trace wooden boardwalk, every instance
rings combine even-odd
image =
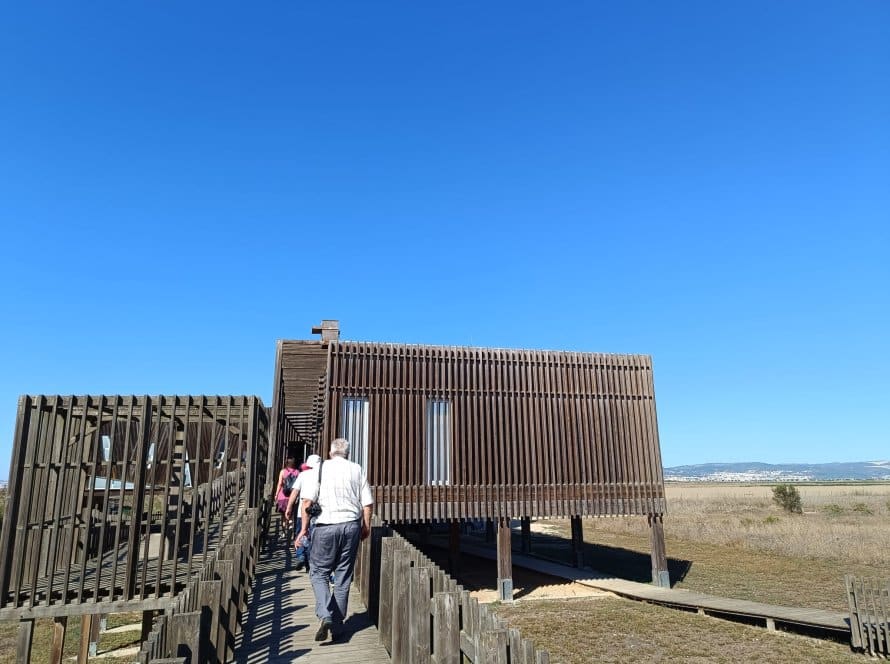
[[[283,542],[273,542],[270,551],[264,551],[258,563],[255,581],[242,631],[237,637],[234,662],[238,664],[248,664],[297,662],[311,664],[379,664],[391,661],[378,636],[378,632],[361,601],[357,587],[353,584],[349,602],[349,613],[341,633],[335,641],[315,642],[314,637],[318,624],[314,609],[314,595],[306,571],[295,571],[292,553]]]
[[[570,580],[580,584],[614,593],[620,596],[669,606],[696,610],[700,613],[718,616],[736,616],[754,620],[762,620],[765,627],[775,629],[777,625],[804,627],[849,636],[850,632],[849,614],[843,612],[795,607],[779,606],[750,601],[715,596],[688,590],[667,588],[610,577],[587,569],[580,569],[532,556],[520,554],[514,551],[512,559],[513,564],[541,573]],[[489,559],[496,559],[496,554],[491,548],[462,542],[461,551],[471,555]]]

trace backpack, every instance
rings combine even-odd
[[[289,473],[284,480],[282,484],[282,492],[284,496],[290,496],[291,493],[296,483],[299,474],[291,474]]]

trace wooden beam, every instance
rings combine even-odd
[[[81,621],[81,635],[79,648],[77,658],[77,664],[87,664],[89,657],[91,627],[93,617],[90,613],[82,616]]]
[[[23,620],[19,622],[16,643],[16,662],[30,662],[31,651],[33,636],[34,624],[34,620]]]
[[[531,546],[530,517],[521,517],[521,551],[523,554],[527,554],[531,553]]]
[[[63,660],[63,653],[67,622],[67,617],[63,616],[54,619],[53,624],[53,635],[50,656],[50,664],[61,664]]]
[[[571,516],[571,533],[572,555],[572,563],[574,567],[583,568],[583,532],[581,516]]]
[[[670,588],[670,582],[666,556],[666,551],[665,547],[662,514],[651,514],[647,517],[650,528],[652,571],[653,584],[661,587]]]
[[[510,517],[499,517],[497,521],[497,570],[498,578],[497,583],[499,600],[505,602],[513,602],[512,563]]]
[[[449,525],[449,572],[452,577],[456,577],[459,573],[461,556],[460,555],[461,525],[459,521],[452,521]]]

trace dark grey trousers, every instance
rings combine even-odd
[[[328,620],[335,625],[342,624],[347,614],[349,590],[352,579],[357,549],[360,541],[361,527],[361,519],[352,522],[330,525],[316,525],[313,534],[310,552],[310,579],[316,601],[316,616],[322,620]],[[330,582],[332,572],[335,576],[333,594],[331,593]]]

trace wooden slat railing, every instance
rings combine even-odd
[[[458,664],[464,660],[479,664],[546,664],[550,662],[548,652],[535,648],[532,642],[522,637],[518,629],[511,628],[487,605],[481,604],[414,546],[375,517],[371,535],[362,545],[356,564],[356,579],[364,602],[372,616],[376,616],[381,641],[396,664]]]
[[[890,580],[867,579],[846,575],[845,580],[850,613],[851,644],[853,648],[867,651],[870,655],[890,658]]]
[[[143,644],[137,659],[140,664],[160,664],[173,661],[196,664],[226,662],[232,657],[234,650],[234,639],[247,606],[247,592],[254,575],[260,540],[259,508],[252,508],[242,512],[224,537],[221,546],[177,597],[172,606],[155,620],[151,631]]]
[[[16,660],[29,662],[36,618],[55,619],[53,663],[61,661],[67,618],[78,615],[87,628],[105,614],[138,611],[143,613],[143,634],[149,633],[155,612],[163,612],[154,640],[163,646],[150,657],[156,659],[172,645],[193,654],[192,662],[214,660],[202,657],[177,635],[195,636],[192,628],[199,595],[211,592],[204,587],[232,567],[234,593],[246,597],[258,540],[258,516],[269,508],[265,490],[269,451],[266,411],[258,397],[220,396],[37,396],[21,397],[15,433],[7,508],[0,537],[0,620],[19,620]],[[82,628],[81,662],[96,641]],[[218,628],[233,636],[237,625],[236,616]]]

